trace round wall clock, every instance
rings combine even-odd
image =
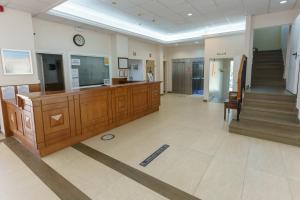
[[[75,36],[74,34],[73,40],[74,44],[76,44],[78,46],[84,46],[85,42],[85,38],[81,35],[80,34],[76,34]]]

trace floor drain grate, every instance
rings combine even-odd
[[[101,140],[108,141],[106,140],[111,140],[115,138],[115,135],[111,134],[105,134],[107,135],[103,135],[101,138]]]
[[[144,167],[145,167],[150,163],[162,153],[168,148],[169,148],[169,145],[165,144],[166,145],[162,145],[161,147],[148,157],[142,162],[139,164]]]

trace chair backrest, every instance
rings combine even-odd
[[[237,100],[241,101],[242,102],[243,97],[243,93],[245,89],[246,85],[246,80],[247,64],[247,57],[244,55],[243,55],[241,60],[238,76],[238,80],[237,93],[238,91],[237,96]]]

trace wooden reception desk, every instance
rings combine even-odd
[[[7,135],[16,137],[23,144],[33,152],[38,155],[43,156],[91,137],[151,113],[159,110],[160,102],[160,82],[136,82],[110,86],[106,86],[84,89],[52,93],[31,93],[27,95],[17,95],[17,99],[3,101],[4,109],[5,123],[9,127]]]

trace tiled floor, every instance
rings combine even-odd
[[[215,103],[203,103],[201,97],[196,97],[171,94],[162,97],[162,105],[160,111],[108,132],[114,134],[116,138],[110,141],[102,141],[99,135],[83,142],[85,144],[163,181],[204,200],[263,200],[267,199],[278,200],[300,200],[300,148],[228,133],[228,124],[223,121],[223,105]],[[46,157],[43,160],[92,199],[132,200],[149,199],[166,199],[160,195],[70,147]],[[0,166],[1,183],[5,183],[6,178],[12,183],[24,184],[18,181],[18,170],[26,170],[26,166],[22,165],[21,161],[14,157],[12,153],[1,144],[0,151],[5,156],[0,157]],[[169,148],[156,159],[146,167],[142,167],[138,164],[163,144],[170,144]],[[49,195],[49,200],[58,198],[30,173],[29,178],[35,180],[30,183],[39,185],[35,191]],[[10,169],[10,165],[15,166],[10,171],[14,179],[9,179],[9,176],[1,174],[3,170]],[[18,194],[10,194],[11,199],[18,199],[13,196]]]

